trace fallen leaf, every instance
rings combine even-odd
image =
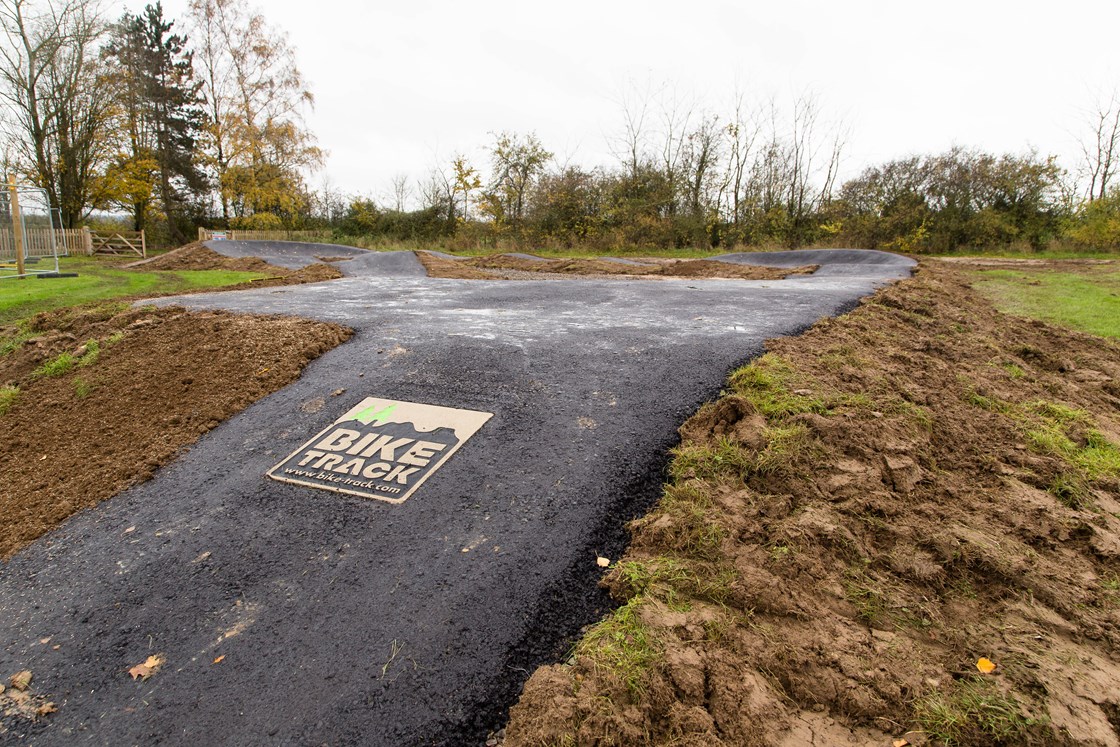
[[[57,644],[53,646],[52,645],[52,650],[56,651],[60,650],[61,646]]]
[[[977,669],[984,674],[989,674],[996,669],[996,664],[987,658],[981,657],[976,664]]]
[[[211,556],[211,551],[204,551],[192,561],[192,564],[196,564],[203,561],[207,559]]]
[[[43,716],[48,714],[57,712],[57,708],[53,702],[48,702],[41,705],[37,708],[36,712],[38,716]]]
[[[24,670],[17,673],[10,678],[9,682],[12,688],[19,691],[23,691],[27,689],[32,679],[32,672],[29,670]]]
[[[214,659],[212,663],[214,664],[218,664],[222,662],[226,657],[225,655],[221,655]]]
[[[39,643],[44,645],[49,643],[51,639],[52,638],[48,636],[39,640]]]
[[[138,678],[145,680],[157,672],[164,662],[164,660],[160,654],[150,656],[142,663],[131,667],[128,672],[134,680]]]
[[[123,534],[129,534],[135,531],[136,530],[136,526],[130,526],[124,530]]]
[[[597,559],[597,563],[599,567],[609,567],[611,561],[607,558],[598,555]]]
[[[892,742],[892,747],[907,747],[910,745],[909,741],[903,738],[904,739],[897,739]]]

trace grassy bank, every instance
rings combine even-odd
[[[36,278],[14,279],[0,279],[0,326],[36,313],[61,307],[141,295],[161,295],[224,287],[263,277],[260,273],[219,270],[181,271],[149,271],[120,269],[120,258],[66,257],[60,259],[60,271],[66,273],[78,273],[78,277],[45,279]]]
[[[1120,338],[1120,262],[1101,265],[1083,264],[1061,264],[1056,266],[1006,268],[978,270],[973,273],[976,289],[995,302],[1002,311],[1020,316],[1031,317],[1105,337]]]

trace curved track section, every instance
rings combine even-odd
[[[842,313],[902,270],[879,254],[793,254],[767,260],[857,268],[864,274],[822,273],[776,281],[665,279],[496,282],[436,279],[413,273],[413,254],[369,255],[345,248],[283,244],[268,249],[226,241],[213,247],[224,253],[247,252],[290,263],[352,255],[351,277],[321,283],[159,299],[158,303],[259,313],[281,313],[341,322],[356,329],[355,337],[308,366],[299,380],[220,425],[154,478],[74,517],[0,567],[0,672],[34,671],[36,690],[56,701],[58,712],[30,727],[22,741],[42,745],[192,744],[479,745],[499,725],[533,667],[562,657],[572,636],[608,609],[595,556],[619,557],[626,541],[625,524],[657,499],[667,457],[681,422],[720,390],[730,369],[761,352],[766,338],[797,333],[824,316]],[[265,472],[367,396],[490,412],[494,417],[406,502],[396,505],[269,480]],[[156,652],[167,661],[149,680],[131,680],[126,670]],[[11,730],[0,742],[21,742]]]

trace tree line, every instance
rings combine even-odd
[[[1120,248],[1120,98],[1105,98],[1085,124],[1081,162],[1068,167],[1038,152],[996,154],[960,147],[871,166],[846,181],[838,176],[849,133],[809,94],[784,103],[736,96],[724,111],[709,110],[666,89],[629,93],[621,103],[621,124],[610,143],[616,164],[589,169],[557,158],[534,133],[494,132],[482,163],[457,153],[416,182],[400,174],[380,198],[343,195],[327,186],[313,191],[307,181],[324,160],[304,117],[314,100],[286,36],[245,0],[192,0],[183,20],[168,19],[159,2],[115,19],[103,19],[94,0],[0,0],[0,85],[3,169],[45,189],[62,227],[77,227],[103,211],[127,216],[132,228],[148,230],[156,242],[183,243],[198,228],[324,230],[345,238],[428,241],[463,247],[582,247],[618,251],[694,247],[841,245],[917,252],[988,246]]]
[[[152,230],[169,243],[181,243],[202,224],[282,226],[299,222],[309,214],[305,175],[323,160],[303,115],[314,100],[296,65],[294,52],[286,36],[243,0],[192,0],[182,34],[158,2],[114,20],[103,18],[92,0],[0,0],[0,26],[6,39],[0,49],[0,96],[6,105],[2,117],[4,171],[20,175],[46,191],[61,228],[81,226],[95,210],[128,214],[134,228]]]
[[[319,223],[348,236],[382,236],[395,240],[440,240],[451,246],[589,247],[617,251],[695,247],[790,247],[826,245],[914,252],[944,252],[964,248],[1011,247],[1028,251],[1058,245],[1072,249],[1120,249],[1120,100],[1113,96],[1098,107],[1087,126],[1081,162],[1067,170],[1056,157],[1035,152],[994,154],[958,146],[939,154],[913,156],[868,167],[854,177],[840,182],[837,173],[848,135],[842,125],[827,120],[813,96],[801,96],[784,110],[774,102],[751,106],[739,97],[727,113],[705,111],[654,95],[624,102],[622,131],[612,144],[619,163],[614,167],[590,169],[558,162],[534,134],[496,133],[488,147],[489,162],[479,169],[461,155],[434,169],[411,190],[403,177],[394,179],[389,197],[353,199]],[[403,208],[411,194],[419,209]]]

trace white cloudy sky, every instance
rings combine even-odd
[[[456,152],[472,154],[481,166],[491,131],[535,131],[552,152],[587,166],[613,163],[606,139],[621,128],[619,97],[630,83],[674,86],[683,95],[695,95],[716,111],[725,110],[737,85],[755,98],[788,101],[803,91],[815,91],[828,115],[845,120],[851,132],[844,167],[848,176],[871,162],[963,144],[995,151],[1021,151],[1032,146],[1072,163],[1085,112],[1100,92],[1120,87],[1120,3],[1113,0],[917,2],[770,0],[766,2],[570,0],[545,4],[528,0],[463,1],[257,0],[269,20],[287,31],[318,101],[309,121],[329,155],[326,172],[336,186],[349,193],[378,194],[396,172],[420,176],[438,159],[445,162]],[[188,0],[164,0],[166,14],[181,17]]]

